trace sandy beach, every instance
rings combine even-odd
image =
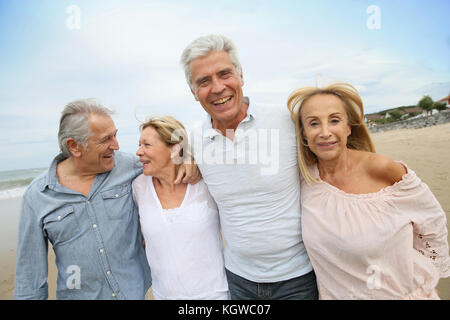
[[[429,187],[441,204],[447,216],[447,222],[450,217],[450,127],[450,123],[442,125],[419,129],[404,129],[372,134],[373,139],[378,153],[386,154],[395,160],[400,160],[406,163]],[[0,299],[13,299],[14,275],[17,239],[17,230],[20,208],[20,198],[0,200],[0,266],[1,270],[0,277]],[[49,299],[55,299],[56,279],[56,270],[53,251],[49,245]],[[439,294],[442,299],[450,300],[450,278],[440,280],[438,287]],[[149,292],[148,299],[153,298]]]
[[[0,299],[13,299],[14,277],[16,258],[17,236],[20,208],[21,202],[21,198],[14,198],[12,199],[4,199],[0,200],[0,224],[1,228],[0,237],[0,267],[1,271],[0,276]],[[57,270],[54,261],[55,257],[50,243],[49,248],[49,276],[48,280],[49,288],[49,299],[55,299],[55,297]]]
[[[396,130],[372,134],[377,153],[385,154],[389,156],[393,159],[405,162],[429,187],[442,206],[447,216],[447,230],[449,225],[450,210],[450,123],[418,129],[406,129]],[[450,278],[440,279],[440,281],[437,288],[441,299],[450,300]]]

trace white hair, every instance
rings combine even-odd
[[[110,117],[113,113],[113,111],[104,107],[94,99],[82,99],[70,102],[66,105],[61,115],[58,134],[58,141],[60,149],[64,156],[68,158],[72,155],[66,145],[67,139],[72,138],[79,143],[85,148],[87,148],[88,140],[90,138],[91,134],[88,121],[88,116],[91,114],[96,114]]]
[[[222,35],[216,35],[212,35],[204,36],[198,38],[188,45],[184,50],[181,56],[180,63],[183,65],[186,79],[188,84],[193,91],[194,89],[192,82],[190,66],[189,66],[191,61],[200,57],[204,57],[213,51],[224,51],[228,53],[231,61],[236,68],[237,71],[240,76],[242,75],[242,68],[238,58],[237,49],[233,42],[228,38]]]

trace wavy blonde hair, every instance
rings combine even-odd
[[[364,121],[364,113],[362,100],[355,87],[347,83],[342,82],[338,82],[329,85],[323,88],[311,87],[302,87],[292,92],[289,97],[287,103],[288,110],[290,111],[292,121],[295,122],[297,138],[298,158],[299,168],[304,178],[307,183],[318,182],[320,180],[313,178],[306,166],[317,164],[318,160],[316,156],[307,145],[306,140],[303,134],[303,125],[301,119],[301,113],[304,103],[313,96],[320,94],[325,95],[329,94],[338,97],[343,103],[347,113],[348,121],[351,131],[347,141],[347,148],[371,152],[375,152],[375,148],[367,128]]]
[[[188,136],[187,132],[183,124],[173,117],[169,116],[159,116],[157,117],[153,117],[141,124],[139,128],[141,132],[148,127],[151,127],[156,130],[160,137],[163,142],[169,147],[180,144],[181,149],[179,154],[183,159],[192,155],[189,150]]]

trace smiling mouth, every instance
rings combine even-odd
[[[228,96],[230,97],[226,97],[212,102],[214,105],[219,106],[217,105],[222,105],[226,103],[230,100],[231,100],[232,96]]]
[[[327,147],[332,146],[338,143],[337,141],[333,142],[324,142],[318,143],[318,146],[323,147]]]

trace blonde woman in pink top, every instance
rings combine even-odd
[[[297,130],[299,168],[302,174],[302,226],[304,243],[316,274],[321,299],[439,299],[436,287],[440,277],[450,277],[450,263],[445,213],[430,190],[407,165],[376,153],[364,120],[362,100],[354,87],[345,83],[336,83],[323,88],[306,87],[293,91],[288,100],[288,107]]]

